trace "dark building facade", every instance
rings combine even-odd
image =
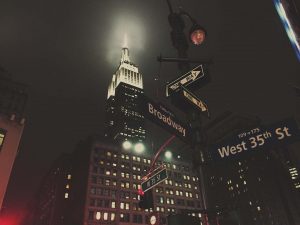
[[[25,123],[24,112],[27,99],[27,86],[18,82],[12,80],[11,75],[6,71],[0,67],[0,213],[3,208],[3,203],[5,195],[11,172],[13,168],[14,161],[17,154],[18,150],[19,143],[22,136],[23,130]]]
[[[281,146],[280,147],[263,149],[236,160],[226,161],[212,164],[208,164],[205,168],[208,201],[210,209],[221,209],[227,212],[232,217],[236,224],[249,225],[283,225],[281,224],[294,225],[299,224],[299,196],[290,175],[290,169],[292,161],[285,147]],[[218,118],[207,125],[205,129],[207,133],[208,143],[218,143],[231,137],[254,127],[258,127],[262,124],[258,118],[249,116],[243,116],[228,112]]]
[[[66,223],[65,219],[67,210],[69,206],[69,200],[70,190],[73,185],[72,182],[72,160],[70,154],[63,154],[54,162],[51,168],[43,179],[36,197],[35,216],[33,223],[35,225],[50,225],[54,224],[59,225],[63,225]]]
[[[136,142],[145,140],[146,134],[143,115],[139,111],[137,106],[138,96],[143,93],[143,81],[142,76],[139,72],[138,67],[131,62],[129,58],[129,52],[128,48],[123,48],[122,52],[120,65],[115,73],[109,86],[106,104],[106,112],[105,135],[108,139],[120,141],[127,140],[137,141]]]

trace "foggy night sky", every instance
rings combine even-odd
[[[26,110],[27,120],[21,143],[19,155],[16,159],[7,194],[5,205],[10,209],[26,206],[36,191],[41,178],[47,171],[54,159],[64,152],[71,152],[78,141],[94,133],[102,133],[104,120],[104,102],[106,98],[107,88],[114,72],[119,64],[124,35],[127,34],[131,60],[138,65],[144,79],[145,92],[154,98],[154,86],[159,84],[161,100],[172,108],[170,102],[163,98],[163,86],[165,82],[178,76],[177,65],[173,63],[165,63],[160,66],[155,57],[160,55],[172,57],[177,56],[176,50],[172,47],[169,34],[170,30],[167,18],[169,13],[166,1],[162,0],[143,1],[139,0],[67,0],[63,1],[53,0],[29,0],[25,1],[11,0],[1,0],[0,5],[0,65],[12,74],[13,80],[29,84],[29,100]],[[195,0],[172,0],[174,10],[180,4],[188,12],[209,32],[205,45],[197,48],[190,45],[189,56],[193,59],[213,58],[214,64],[210,66],[212,82],[197,92],[198,97],[207,103],[213,118],[225,110],[229,110],[243,114],[257,115],[266,123],[280,120],[293,115],[300,119],[300,100],[295,95],[289,84],[300,86],[300,65],[286,35],[283,27],[271,0],[267,1],[255,0],[251,1]],[[161,78],[158,83],[153,80],[159,73]],[[191,24],[186,19],[187,31]]]

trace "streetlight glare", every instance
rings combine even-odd
[[[145,149],[145,147],[143,143],[138,143],[134,146],[134,150],[138,153],[142,153]]]
[[[167,159],[171,159],[172,157],[172,152],[171,151],[167,151],[165,152],[165,156]]]
[[[132,146],[131,142],[127,140],[125,141],[124,141],[122,145],[125,150],[129,150]]]

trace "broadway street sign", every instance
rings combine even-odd
[[[171,81],[170,83],[166,85],[166,97],[170,96],[172,92],[177,92],[179,91],[181,86],[187,86],[205,76],[204,72],[203,67],[202,65],[199,65],[192,70],[185,74],[175,80]]]
[[[143,182],[141,184],[142,190],[145,192],[162,182],[166,179],[168,178],[167,173],[167,172],[166,168],[163,168],[163,169],[153,175]]]
[[[176,118],[172,112],[163,105],[156,103],[145,96],[140,94],[139,99],[139,105],[140,109],[145,117],[173,134],[180,138],[184,141],[188,143],[190,139],[191,141],[190,134],[191,136],[188,126]]]
[[[257,127],[247,131],[241,133],[235,137],[222,143],[213,146],[209,148],[212,158],[215,161],[238,158],[247,154],[251,152],[278,144],[288,144],[300,140],[300,133],[299,129],[295,120],[290,118],[280,122],[271,125],[266,127]]]

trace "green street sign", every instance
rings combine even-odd
[[[163,168],[163,169],[153,175],[143,182],[141,184],[142,190],[145,192],[162,182],[166,179],[168,178],[167,173],[167,172],[166,168]]]

